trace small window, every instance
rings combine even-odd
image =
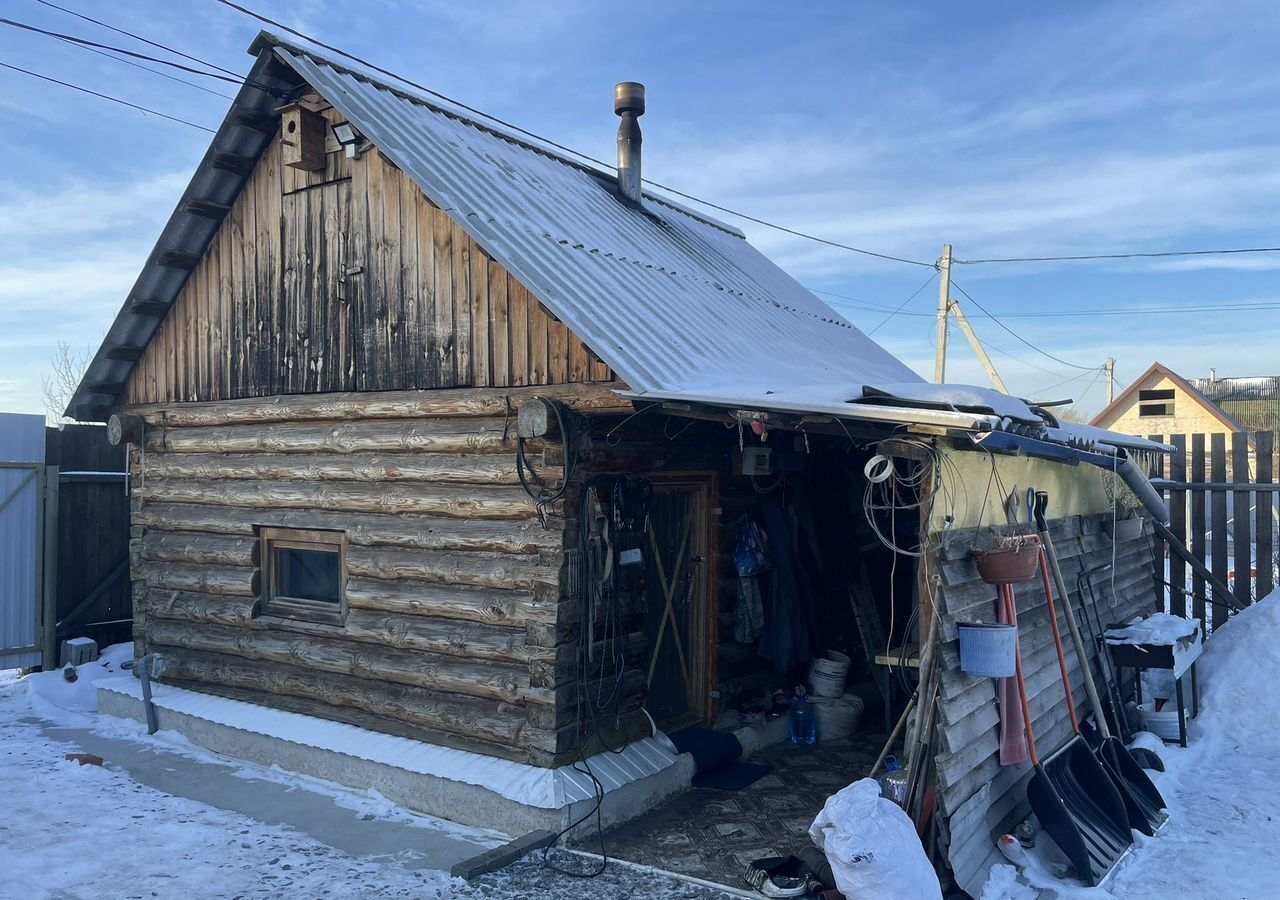
[[[346,569],[345,565],[346,543],[345,533],[338,531],[306,530],[260,527],[262,578],[260,613],[331,624],[342,624],[346,611],[345,595]]]
[[[1148,417],[1170,416],[1174,415],[1174,403],[1175,391],[1171,389],[1152,389],[1139,391],[1139,417]]]

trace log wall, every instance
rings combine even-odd
[[[282,398],[194,405],[129,407],[146,421],[143,442],[131,448],[132,498],[131,566],[134,584],[136,653],[159,652],[166,661],[165,680],[233,697],[540,765],[564,764],[574,748],[571,627],[576,612],[563,590],[566,524],[563,506],[554,507],[545,530],[514,472],[515,421],[499,414],[535,392],[523,388],[508,392],[464,390]],[[261,581],[257,526],[340,529],[347,533],[347,617],[340,627],[257,614]],[[603,386],[538,389],[585,413],[623,405]],[[552,459],[539,471],[558,472]],[[536,460],[544,448],[531,441]]]
[[[613,373],[447,214],[430,202],[411,180],[373,148],[352,161],[330,137],[325,169],[311,173],[283,165],[279,133],[270,143],[131,374],[120,401],[127,404],[211,400],[334,391],[373,391],[462,386],[513,386],[611,381]],[[311,97],[329,122],[342,121],[336,110]]]
[[[1005,862],[994,842],[1030,813],[1025,797],[1030,764],[1002,767],[999,762],[999,710],[995,680],[967,675],[960,668],[956,624],[961,621],[996,622],[997,588],[980,580],[971,553],[976,541],[991,538],[975,527],[951,533],[941,554],[939,608],[942,631],[942,680],[936,764],[939,807],[944,816],[948,858],[959,886],[975,896],[980,893],[991,865]],[[1067,741],[1071,728],[1043,587],[1038,574],[1034,581],[1015,586],[1022,657],[1038,750],[1043,759]],[[1062,518],[1049,525],[1096,680],[1101,677],[1086,615],[1076,588],[1079,573],[1112,562],[1113,543],[1102,527],[1109,515]],[[1124,621],[1154,608],[1149,525],[1147,534],[1115,547],[1115,607],[1109,606],[1106,597],[1112,582],[1100,577],[1097,584],[1103,626]],[[1060,599],[1054,596],[1079,718],[1091,715],[1080,669],[1063,616]]]

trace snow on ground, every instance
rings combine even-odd
[[[1248,899],[1277,897],[1275,847],[1280,844],[1280,693],[1269,682],[1280,666],[1280,590],[1231,619],[1208,641],[1197,666],[1202,695],[1201,717],[1191,723],[1190,746],[1185,750],[1172,745],[1161,749],[1167,771],[1150,773],[1169,805],[1170,821],[1153,839],[1138,835],[1134,851],[1101,888],[1089,890],[1049,878],[1033,878],[1046,898],[1077,897],[1093,900],[1166,900],[1171,897]],[[981,900],[1024,900],[1031,895],[1007,865],[995,868]]]
[[[495,844],[502,837],[407,811],[378,795],[214,755],[166,731],[149,737],[141,724],[97,716],[94,680],[120,674],[133,655],[130,645],[107,648],[98,662],[77,667],[78,679],[68,682],[60,670],[19,679],[14,671],[0,671],[0,795],[5,799],[0,824],[0,896],[32,900],[112,900],[116,898],[273,898],[285,895],[312,898],[466,898],[560,900],[584,897],[725,900],[719,891],[612,864],[602,877],[587,882],[553,873],[533,857],[468,886],[442,870]],[[81,765],[66,758],[67,753],[96,752],[106,765]],[[590,862],[558,854],[564,866],[580,868]]]

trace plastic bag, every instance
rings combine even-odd
[[[745,519],[740,525],[734,558],[737,574],[744,577],[758,574],[769,568],[766,546],[767,540],[759,526],[753,520]]]
[[[880,787],[874,780],[866,778],[852,784],[830,797],[810,827],[810,836],[816,846],[824,852],[832,868],[837,888],[847,897],[863,900],[941,900],[941,888],[936,874],[924,851],[912,821],[899,806],[881,796]]]

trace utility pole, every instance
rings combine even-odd
[[[1109,406],[1115,400],[1115,358],[1107,358],[1105,366],[1107,381],[1107,400]]]
[[[935,367],[935,383],[942,384],[945,380],[946,356],[949,325],[952,248],[950,244],[945,243],[940,263],[940,286],[938,311]]]
[[[958,324],[962,330],[986,371],[993,384],[1000,392],[1008,394],[1009,390],[998,373],[993,363],[969,323],[958,301],[953,300],[948,307],[955,316]]]

